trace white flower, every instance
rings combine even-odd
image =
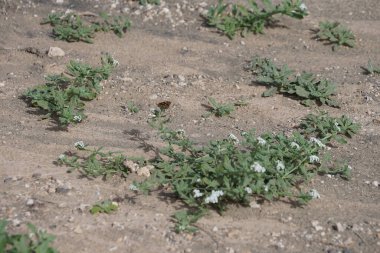
[[[293,142],[289,145],[293,148],[296,148],[297,150],[300,149],[299,143],[298,145],[296,142]]]
[[[319,139],[312,137],[311,136],[310,141],[316,143],[319,147],[324,148],[326,147],[326,145],[322,143]]]
[[[264,138],[258,137],[257,139],[259,144],[261,145],[265,145],[267,143],[266,140],[262,139]]]
[[[315,155],[311,155],[309,158],[310,163],[318,162],[316,163],[318,163],[320,159],[319,158],[319,157]]]
[[[244,191],[245,190],[248,194],[251,194],[252,193],[252,189],[249,187],[245,187]]]
[[[269,185],[265,185],[264,187],[264,191],[267,192],[269,191]]]
[[[255,171],[255,172],[262,173],[263,173],[267,170],[257,162],[255,162],[255,163],[251,165],[251,169]]]
[[[133,191],[138,191],[138,187],[136,185],[132,184],[130,184],[129,189]]]
[[[341,127],[340,129],[339,124],[336,120],[334,123],[334,124],[336,128],[339,132],[341,131]]]
[[[64,160],[66,158],[65,154],[60,154],[59,156],[59,160]]]
[[[194,195],[194,198],[202,197],[203,196],[203,192],[202,194],[198,189],[194,189],[193,191]]]
[[[316,189],[311,189],[308,194],[314,199],[319,199],[320,197],[320,195]]]
[[[279,160],[277,160],[277,166],[276,167],[277,171],[281,171],[285,169],[285,166],[283,162]]]
[[[301,3],[299,7],[302,11],[307,11],[308,10],[306,5],[303,3]]]
[[[197,180],[196,178],[196,182],[199,182],[197,183],[201,182],[201,180],[199,177]]]
[[[206,204],[210,203],[214,203],[214,204],[218,202],[218,197],[225,195],[224,194],[224,192],[220,190],[214,191],[213,189],[211,195],[205,198],[205,202]]]
[[[352,168],[349,164],[347,167],[351,172]]]
[[[82,120],[81,116],[79,115],[75,115],[77,116],[74,116],[73,120],[77,122],[81,122]]]
[[[74,144],[74,145],[76,148],[81,150],[85,148],[85,145],[83,141],[79,141]]]
[[[230,139],[236,144],[239,144],[240,141],[239,140],[233,133],[230,133],[228,137]]]

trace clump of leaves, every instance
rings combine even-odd
[[[371,60],[369,60],[367,66],[365,67],[361,67],[365,72],[363,73],[367,75],[380,74],[380,66],[377,66],[373,65],[373,64]]]
[[[211,98],[208,98],[209,105],[205,106],[209,109],[210,113],[210,114],[214,114],[217,117],[222,117],[228,115],[229,115],[235,110],[235,106],[233,104],[225,103],[227,104],[219,103],[215,100],[216,99],[209,97]],[[209,113],[208,115],[205,116],[209,116]]]
[[[70,42],[76,42],[81,41],[89,43],[93,43],[92,39],[94,38],[96,32],[102,31],[105,32],[113,31],[118,37],[122,37],[126,31],[129,27],[130,29],[131,23],[127,17],[121,16],[111,16],[103,13],[99,15],[101,20],[102,21],[95,21],[91,22],[82,18],[79,14],[73,13],[64,14],[62,13],[52,13],[54,14],[49,14],[47,18],[44,18],[41,24],[50,24],[53,28],[53,37],[59,40],[64,40]]]
[[[304,72],[299,75],[293,75],[294,71],[290,70],[287,65],[281,66],[276,66],[271,60],[264,58],[257,58],[252,61],[250,66],[254,73],[257,77],[257,81],[265,85],[270,86],[270,88],[261,95],[264,97],[273,96],[274,94],[279,93],[295,96],[301,100],[301,104],[308,106],[316,104],[325,104],[334,107],[339,107],[338,103],[332,97],[336,92],[336,85],[326,79],[318,79],[314,74],[310,73]]]
[[[160,4],[160,0],[139,0],[139,4],[141,5],[145,5],[150,4],[158,5]]]
[[[126,161],[126,156],[125,156],[119,152],[110,152],[112,151],[104,152],[102,151],[102,147],[95,149],[91,150],[86,147],[82,142],[76,142],[75,147],[82,152],[90,153],[86,156],[85,156],[70,152],[66,152],[66,154],[61,154],[58,159],[57,162],[58,165],[65,165],[71,167],[67,172],[71,172],[74,170],[78,170],[82,174],[89,177],[95,177],[102,176],[106,178],[112,175],[116,174],[120,174],[125,177],[127,176],[128,172],[128,168],[124,164],[125,159]]]
[[[253,131],[242,133],[242,141],[232,134],[226,139],[211,141],[203,146],[196,145],[184,135],[183,131],[173,131],[164,127],[161,131],[163,140],[167,143],[167,147],[160,150],[160,155],[153,163],[156,169],[152,176],[142,183],[134,183],[137,189],[143,192],[147,192],[162,185],[171,190],[196,213],[180,212],[175,216],[178,223],[176,227],[176,231],[192,231],[196,228],[189,226],[205,213],[204,211],[213,208],[221,212],[226,209],[229,203],[235,203],[245,205],[249,205],[249,198],[253,195],[266,200],[275,200],[285,197],[303,204],[312,199],[311,195],[307,192],[302,191],[300,185],[307,182],[317,173],[320,166],[320,156],[323,146],[313,141],[307,140],[298,132],[289,137],[282,134],[276,134],[269,133],[256,137]]]
[[[327,44],[333,44],[333,50],[335,50],[337,46],[343,46],[354,47],[355,45],[355,37],[352,31],[338,22],[332,22],[326,21],[324,22],[320,22],[319,25],[319,29],[316,34],[316,38],[319,40],[323,41],[327,41]]]
[[[101,58],[102,65],[99,67],[92,67],[89,65],[83,63],[72,61],[68,64],[66,73],[59,75],[51,75],[46,78],[46,83],[27,90],[23,97],[33,106],[41,109],[47,113],[45,117],[51,117],[57,120],[59,126],[65,127],[71,123],[75,124],[80,122],[86,117],[83,112],[84,110],[85,101],[94,100],[101,90],[101,81],[108,79],[117,62],[108,54]]]
[[[7,253],[58,253],[58,251],[51,246],[52,242],[54,241],[55,237],[44,232],[38,229],[32,224],[28,224],[29,233],[23,234],[17,234],[11,235],[6,232],[7,220],[0,220],[0,252]]]
[[[177,233],[184,232],[193,233],[195,232],[199,229],[193,225],[200,218],[205,214],[202,210],[197,210],[193,212],[192,212],[188,210],[181,210],[176,212],[173,216],[174,220],[176,224],[174,229]]]
[[[110,200],[106,200],[95,204],[91,207],[90,212],[91,214],[104,213],[108,214],[118,210],[118,205],[117,203]]]
[[[344,115],[340,117],[330,117],[327,112],[321,112],[317,115],[313,114],[309,114],[301,121],[300,125],[301,133],[307,136],[313,136],[317,138],[324,139],[328,141],[334,140],[340,143],[347,143],[345,137],[351,138],[355,134],[357,134],[360,128],[359,124],[353,122],[351,119]]]
[[[130,114],[134,114],[139,112],[140,110],[140,108],[132,101],[128,101],[127,104],[126,108]]]
[[[220,0],[216,6],[211,6],[206,17],[208,25],[215,27],[231,39],[239,32],[244,36],[249,32],[256,34],[259,33],[263,33],[265,26],[267,26],[275,23],[273,16],[277,14],[285,15],[297,19],[301,19],[307,15],[307,9],[301,0],[283,0],[280,4],[276,5],[273,4],[272,0],[262,0],[263,9],[254,0],[248,0],[248,7],[240,4],[233,4],[231,8],[228,8],[230,4],[225,4],[223,0]]]

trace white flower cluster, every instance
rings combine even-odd
[[[224,192],[220,190],[214,191],[213,189],[211,195],[205,198],[205,203],[207,204],[209,203],[213,203],[214,204],[218,202],[218,199],[219,197],[224,195]]]
[[[249,187],[245,187],[245,189],[244,189],[248,194],[252,194],[252,189]]]
[[[257,139],[259,144],[261,145],[265,145],[267,143],[266,140],[262,139],[264,138],[258,137]]]
[[[306,3],[301,3],[299,7],[302,11],[307,11],[308,10],[306,5],[304,4]]]
[[[277,166],[276,167],[277,171],[281,171],[285,169],[285,163],[284,165],[283,161],[277,160]]]
[[[314,199],[319,199],[321,197],[319,193],[316,189],[311,189],[308,194]]]
[[[198,198],[203,196],[203,192],[202,194],[199,189],[195,189],[193,190],[194,196],[194,198]]]
[[[230,139],[235,143],[233,144],[237,144],[235,145],[239,144],[240,141],[239,140],[233,133],[230,133],[228,137]]]
[[[297,149],[297,150],[300,149],[299,143],[298,145],[296,142],[292,142],[290,145],[291,147]]]
[[[60,159],[58,160],[64,160],[66,158],[65,154],[60,154],[58,158]]]
[[[75,142],[74,146],[78,149],[82,150],[83,149],[85,148],[85,145],[83,141],[77,141],[79,142]]]
[[[253,162],[255,163],[251,165],[251,169],[255,171],[255,172],[262,173],[263,173],[267,170],[257,162]]]
[[[82,121],[82,117],[79,115],[75,115],[77,116],[74,116],[73,120],[77,122],[81,122]]]
[[[320,161],[319,157],[315,155],[311,155],[310,157],[309,155],[309,162],[312,163],[318,163]]]
[[[319,147],[324,148],[327,146],[324,144],[318,139],[314,137],[312,137],[311,136],[310,141],[316,143]]]
[[[339,127],[339,123],[336,121],[335,120],[334,124],[336,128],[339,132],[341,132],[341,128]]]

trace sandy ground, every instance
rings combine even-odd
[[[78,252],[340,252],[378,252],[380,245],[380,193],[376,182],[380,181],[380,135],[380,76],[365,76],[360,68],[371,58],[374,62],[380,64],[380,1],[376,0],[335,0],[305,1],[311,14],[302,21],[279,17],[283,26],[267,30],[264,35],[249,35],[245,38],[237,37],[233,41],[204,26],[199,13],[217,1],[181,1],[168,0],[161,6],[140,9],[136,2],[102,0],[96,1],[64,0],[61,5],[54,1],[0,1],[0,217],[10,220],[9,230],[13,232],[25,231],[25,223],[31,222],[56,236],[55,246],[63,253]],[[74,149],[73,143],[81,140],[93,147],[102,146],[108,149],[120,150],[128,156],[135,155],[153,156],[152,152],[144,150],[143,144],[162,145],[157,133],[147,123],[148,110],[165,99],[173,102],[169,110],[171,127],[184,129],[195,141],[202,143],[210,139],[223,138],[232,132],[238,134],[239,130],[255,128],[259,134],[266,131],[288,132],[307,114],[323,108],[334,116],[346,115],[362,125],[361,131],[348,144],[332,150],[335,158],[348,161],[353,168],[353,180],[345,181],[338,178],[323,176],[316,177],[309,185],[320,192],[321,198],[302,208],[295,208],[285,202],[263,203],[257,208],[232,206],[222,215],[212,212],[197,223],[201,230],[193,235],[173,233],[171,215],[183,204],[157,191],[148,196],[136,195],[127,188],[137,176],[132,175],[126,179],[114,177],[106,181],[82,178],[79,173],[66,173],[66,169],[53,164],[60,153]],[[86,105],[87,120],[62,132],[51,122],[42,119],[39,111],[29,107],[19,96],[28,88],[43,83],[45,74],[61,72],[70,60],[79,59],[94,65],[99,64],[101,52],[109,52],[121,63],[107,82],[99,98]],[[278,95],[267,99],[259,96],[266,88],[252,82],[253,76],[244,70],[246,63],[255,55],[275,59],[277,63],[286,64],[297,71],[311,71],[329,78],[337,84],[340,110],[323,106],[319,108],[306,108],[297,101]],[[110,33],[98,34],[93,44],[58,42],[49,36],[52,28],[38,24],[52,10],[65,12],[68,8],[77,11],[127,13],[133,22],[133,28],[121,39]],[[337,20],[350,27],[358,39],[354,49],[342,48],[332,53],[332,48],[312,39],[311,30],[324,20]],[[238,109],[229,117],[201,119],[206,110],[202,105],[211,96],[220,101],[232,101],[244,98],[250,103]],[[119,199],[119,210],[114,214],[92,216],[87,208],[99,199]],[[128,101],[133,101],[141,107],[140,112],[131,116],[123,109]],[[65,51],[65,57],[49,57],[44,53],[52,46],[59,47]],[[29,47],[38,49],[42,54],[32,54],[24,50]],[[160,13],[164,7],[169,9],[171,16]]]

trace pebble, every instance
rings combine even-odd
[[[74,229],[74,233],[80,234],[84,232],[83,231],[79,225]]]
[[[324,229],[323,227],[319,225],[319,221],[313,220],[315,221],[310,222],[312,223],[312,225],[316,231],[320,231]]]
[[[148,99],[155,100],[159,97],[158,96],[157,94],[153,94],[148,97],[150,98]]]
[[[19,219],[16,219],[12,220],[12,222],[13,226],[18,227],[16,226],[20,226],[21,222]]]
[[[333,225],[333,229],[339,232],[341,232],[345,231],[345,226],[338,222],[339,223],[337,223]]]
[[[0,87],[4,87],[5,86],[5,82],[0,82]]]
[[[377,181],[373,181],[372,184],[373,186],[378,187],[379,186],[379,182]]]
[[[34,203],[35,203],[33,199],[29,199],[26,201],[26,205],[30,207],[34,205]]]
[[[65,56],[65,52],[60,48],[58,47],[50,47],[48,52],[48,56],[51,57],[61,57]]]

